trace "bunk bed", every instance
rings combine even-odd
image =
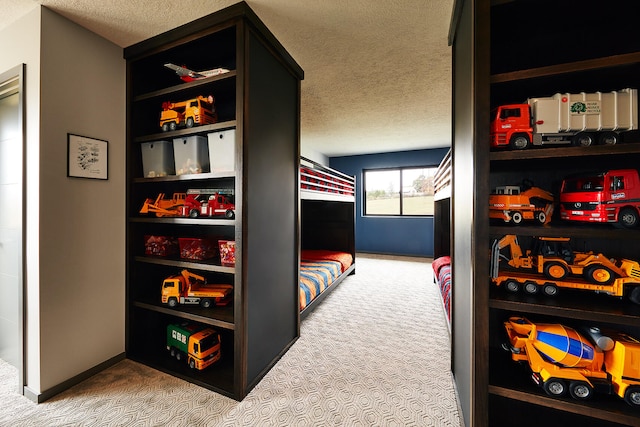
[[[301,156],[300,167],[301,231],[300,281],[300,318],[304,318],[327,297],[344,278],[355,272],[355,177],[347,175]]]
[[[445,312],[450,328],[451,318],[451,305],[452,295],[450,247],[450,231],[451,209],[452,163],[451,150],[449,150],[440,164],[436,172],[434,180],[434,259],[432,266],[434,273],[434,280],[440,291]]]

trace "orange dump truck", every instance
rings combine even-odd
[[[524,220],[534,220],[541,224],[546,224],[550,222],[554,207],[554,196],[549,192],[540,188],[531,186],[524,187],[518,186],[501,186],[495,188],[494,192],[489,196],[489,218],[500,219],[507,223],[519,224]]]

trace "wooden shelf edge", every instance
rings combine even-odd
[[[512,151],[508,150],[502,151],[494,151],[490,152],[489,157],[491,162],[498,161],[529,160],[538,159],[576,157],[611,155],[615,155],[636,154],[640,153],[640,143],[634,142],[629,142],[610,146],[595,145],[597,146],[585,147],[562,146],[556,147],[536,147],[528,149]]]
[[[190,82],[178,84],[167,88],[150,92],[134,97],[133,102],[136,102],[157,97],[176,93],[196,87],[207,85],[214,82],[232,78],[235,78],[237,73],[236,70],[230,70],[229,72],[215,76]]]
[[[228,267],[215,264],[211,264],[195,261],[167,259],[141,256],[134,257],[136,261],[145,263],[178,267],[195,269],[205,271],[224,273],[231,274],[235,274],[235,267]]]
[[[527,392],[502,387],[489,384],[488,389],[489,393],[498,396],[510,399],[571,413],[617,423],[624,423],[633,426],[640,426],[640,418],[617,411],[613,411],[596,407],[592,404],[588,405],[565,401],[538,394],[533,395]]]
[[[618,66],[633,64],[640,62],[640,52],[623,54],[594,59],[541,67],[491,75],[490,79],[490,83],[495,84],[555,75],[586,71],[587,70],[610,68]]]
[[[209,173],[194,174],[172,175],[168,175],[163,177],[149,178],[133,178],[131,182],[138,183],[152,183],[165,182],[188,181],[196,180],[219,179],[227,179],[236,177],[236,172],[207,172]]]
[[[138,223],[163,223],[167,224],[190,225],[213,226],[236,226],[236,219],[196,219],[176,217],[162,217],[158,218],[154,217],[130,217],[128,221]]]
[[[234,323],[211,317],[202,316],[170,308],[157,306],[152,304],[136,301],[132,304],[136,307],[172,316],[186,319],[232,331],[235,329]]]
[[[142,142],[146,142],[162,140],[168,140],[177,137],[202,134],[223,130],[236,128],[237,124],[237,120],[229,120],[208,125],[196,126],[191,128],[181,129],[173,131],[155,133],[134,138],[133,141],[137,143]]]

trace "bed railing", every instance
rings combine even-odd
[[[332,200],[355,201],[355,177],[347,175],[334,169],[325,166],[304,157],[300,157],[300,183],[301,197],[304,199],[327,200]]]

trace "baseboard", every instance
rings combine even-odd
[[[24,387],[24,396],[35,403],[41,403],[66,390],[74,386],[121,361],[126,358],[125,353],[124,352],[103,362],[51,388],[40,393],[35,392],[27,386]]]

